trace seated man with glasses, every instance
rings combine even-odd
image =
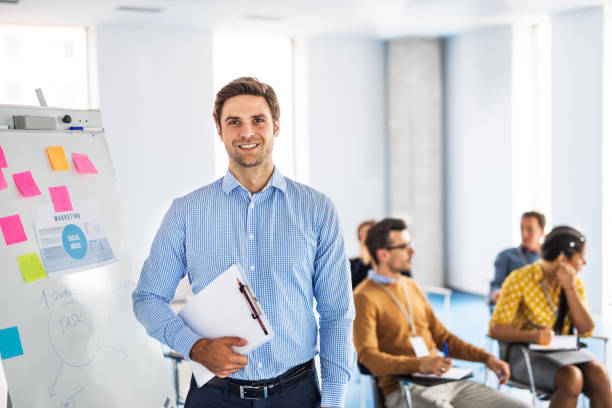
[[[503,384],[509,376],[509,365],[479,348],[465,342],[451,333],[439,322],[425,296],[413,279],[401,275],[401,271],[410,270],[412,257],[415,253],[405,222],[399,219],[387,218],[373,226],[367,234],[366,245],[371,255],[374,269],[365,280],[358,285],[354,292],[356,312],[353,335],[359,361],[367,367],[373,375],[378,376],[378,384],[385,396],[385,405],[389,408],[403,408],[407,405],[398,381],[390,376],[418,373],[441,375],[452,367],[451,359],[436,355],[436,349],[442,350],[446,342],[450,357],[483,363],[496,374]],[[408,387],[414,407],[526,407],[529,406],[497,390],[491,389],[485,385],[464,380],[427,387],[412,384]]]

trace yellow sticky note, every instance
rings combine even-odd
[[[23,277],[25,282],[31,282],[47,277],[47,274],[40,260],[35,252],[27,254],[16,257]]]
[[[70,169],[69,165],[67,160],[62,146],[53,146],[46,149],[47,154],[53,170],[57,171],[68,170]]]

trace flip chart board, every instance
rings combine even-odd
[[[0,239],[0,354],[11,402],[15,408],[46,407],[60,408],[95,407],[175,407],[174,394],[160,344],[148,336],[132,313],[131,293],[137,281],[139,272],[132,259],[123,220],[119,193],[99,111],[89,111],[0,105],[0,124],[9,125],[12,129],[0,131],[0,146],[6,160],[6,167],[0,168],[9,187],[0,190],[0,216],[4,238]],[[19,114],[55,118],[57,130],[15,130],[13,117]],[[41,194],[23,194],[12,175],[27,172],[32,176],[21,180],[31,187],[33,179]],[[79,170],[73,161],[74,153],[86,156],[97,172]],[[69,125],[62,121],[66,114],[70,116],[72,125],[91,127],[96,131],[68,131]]]

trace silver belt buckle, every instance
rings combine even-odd
[[[240,398],[243,399],[257,399],[264,398],[264,399],[268,397],[268,386],[255,386],[241,385],[240,388]],[[245,390],[247,390],[247,394],[249,389],[259,391],[263,389],[263,397],[255,397],[247,395],[245,395]]]

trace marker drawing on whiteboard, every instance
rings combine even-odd
[[[74,126],[73,126],[72,126],[67,129],[69,130],[89,131],[94,132],[101,132],[105,130],[103,128],[93,127]]]

